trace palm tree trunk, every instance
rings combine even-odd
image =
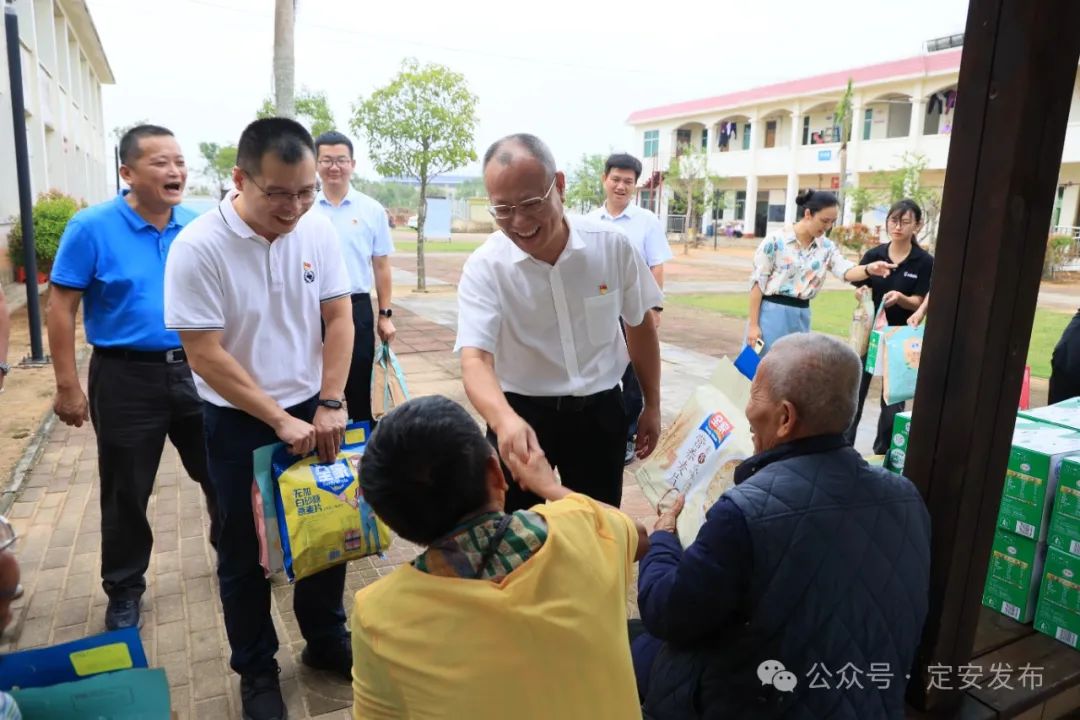
[[[426,193],[427,177],[422,175],[420,179],[420,197],[417,221],[417,292],[426,292],[425,242],[425,238],[424,231],[426,219]]]
[[[295,108],[294,85],[295,76],[294,53],[294,40],[295,0],[275,0],[274,56],[273,60],[275,102],[275,111],[277,116],[295,118]]]

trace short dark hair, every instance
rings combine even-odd
[[[826,191],[817,191],[808,189],[799,193],[796,198],[796,202],[798,209],[798,215],[800,220],[806,210],[810,211],[811,215],[815,215],[822,210],[839,205],[837,197],[834,193]]]
[[[119,154],[121,163],[129,166],[141,157],[141,149],[139,143],[140,139],[151,137],[174,136],[173,132],[164,127],[150,124],[142,124],[131,127],[123,135],[119,144]]]
[[[242,132],[237,149],[237,166],[251,175],[258,175],[261,170],[261,161],[266,153],[272,152],[286,164],[293,165],[301,161],[306,151],[314,157],[316,153],[313,139],[308,131],[299,123],[291,119],[279,117],[272,117],[253,121]]]
[[[922,211],[919,205],[913,199],[901,199],[892,205],[887,213],[886,220],[898,215],[902,219],[908,212],[912,213],[914,219],[917,224],[922,221]]]
[[[488,461],[494,451],[485,438],[475,420],[457,403],[443,396],[427,396],[409,401],[396,408],[380,420],[366,447],[361,465],[359,482],[364,496],[375,512],[395,533],[412,542],[427,545],[450,532],[461,519],[482,509],[489,501],[486,477]]]
[[[517,144],[523,146],[527,152],[544,166],[549,178],[557,172],[557,167],[553,156],[547,145],[535,135],[524,133],[516,133],[504,137],[491,144],[485,153],[483,159],[482,170],[485,170],[487,166],[503,146],[509,144]],[[504,160],[504,164],[509,164],[509,160],[500,155],[500,159]]]
[[[616,153],[609,156],[605,162],[604,176],[608,175],[612,169],[620,169],[634,171],[635,182],[640,178],[642,170],[642,163],[635,157],[626,153]]]
[[[315,155],[318,156],[318,151],[321,146],[344,145],[348,147],[349,155],[352,159],[354,152],[353,144],[350,139],[342,133],[335,131],[328,131],[323,133],[315,139]]]

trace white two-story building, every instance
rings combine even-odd
[[[103,200],[115,191],[108,179],[114,161],[107,154],[102,106],[102,84],[114,84],[112,71],[85,0],[16,0],[27,138],[33,196],[54,188],[90,204]],[[5,60],[0,76],[0,170],[4,179],[0,186],[0,275],[7,276],[7,234],[11,221],[19,212],[10,85]],[[5,34],[0,31],[0,57],[7,57]]]
[[[672,194],[662,181],[672,159],[690,148],[705,150],[710,175],[720,176],[723,195],[714,218],[724,223],[740,222],[746,232],[760,237],[795,221],[795,197],[799,188],[836,190],[840,187],[839,132],[833,116],[849,79],[853,82],[853,119],[847,159],[848,186],[875,187],[882,171],[893,171],[903,164],[904,156],[922,155],[927,164],[920,181],[923,186],[940,189],[944,182],[962,49],[955,47],[910,58],[775,84],[718,96],[635,111],[628,120],[635,130],[635,147],[630,151],[641,157],[644,165],[638,202],[666,218]],[[1080,238],[1080,102],[1080,77],[1075,87],[1051,224]],[[681,230],[681,217],[668,217],[668,229]],[[715,220],[711,213],[703,222],[706,227]],[[845,220],[853,220],[849,202]]]

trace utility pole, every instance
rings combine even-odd
[[[275,19],[273,64],[274,76],[274,97],[276,114],[281,117],[295,118],[295,107],[294,86],[295,78],[294,45],[295,0],[275,0]]]
[[[24,99],[17,15],[13,0],[6,0],[4,8],[8,67],[16,162],[16,171],[20,205],[20,217],[24,255],[23,264],[26,274],[27,312],[31,345],[31,355],[23,364],[46,364],[47,360],[43,351],[42,334],[32,211],[32,199]]]

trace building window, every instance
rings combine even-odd
[[[735,210],[734,216],[736,220],[742,221],[745,220],[746,192],[744,191],[736,191]]]
[[[689,149],[691,145],[692,135],[692,131],[689,129],[678,129],[676,132],[676,142],[675,153],[677,157],[682,155],[685,151]]]
[[[766,122],[764,144],[764,148],[772,148],[776,147],[777,141],[777,135],[778,123],[774,120],[770,120]]]
[[[743,130],[743,150],[749,150],[751,146],[751,123],[745,123]]]
[[[707,152],[708,150],[708,128],[703,128],[701,132],[701,147],[702,151]]]
[[[650,130],[644,132],[644,146],[643,153],[644,157],[658,157],[659,141],[659,130]]]
[[[655,206],[656,198],[656,193],[650,189],[641,189],[638,194],[638,205],[655,213],[657,211]]]
[[[871,137],[874,109],[866,109],[864,113],[863,130],[863,140],[870,140]]]
[[[810,134],[810,119],[809,115],[803,117],[802,141],[802,145],[806,145],[809,144]]]

